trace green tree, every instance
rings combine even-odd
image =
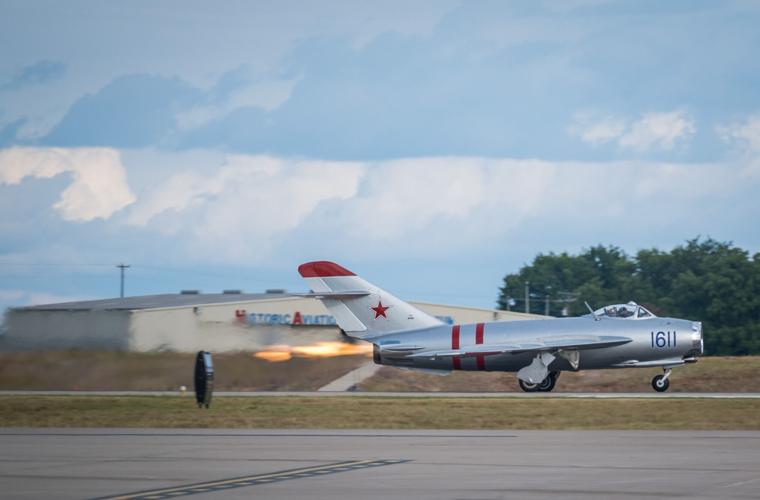
[[[550,315],[562,315],[564,307],[571,316],[587,313],[584,301],[595,307],[633,300],[649,308],[656,314],[703,321],[706,351],[711,354],[760,354],[760,253],[750,258],[748,252],[733,245],[709,239],[694,238],[666,253],[657,249],[641,249],[632,258],[616,247],[598,245],[585,250],[578,255],[548,253],[537,255],[531,264],[521,267],[518,272],[506,276],[497,301],[498,307],[505,308],[510,301],[515,301],[515,310],[524,310],[524,289],[526,281],[530,282],[530,312],[543,314],[546,296],[550,298]]]

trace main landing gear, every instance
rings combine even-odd
[[[548,392],[552,391],[555,386],[557,380],[559,376],[560,372],[555,371],[553,372],[549,372],[547,376],[542,382],[534,384],[518,379],[518,382],[521,389],[526,392]]]
[[[672,369],[670,368],[664,368],[664,374],[655,376],[652,380],[652,386],[655,391],[660,392],[664,392],[668,390],[669,386],[669,381],[668,379],[671,373]]]

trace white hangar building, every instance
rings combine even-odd
[[[341,338],[340,329],[319,300],[286,294],[283,290],[255,294],[235,291],[213,294],[185,291],[178,294],[167,294],[51,304],[9,309],[6,315],[6,333],[0,337],[0,348],[15,350],[38,350],[80,348],[147,352],[166,350],[185,352],[208,350],[216,352],[233,351],[252,351],[274,344],[304,345]],[[506,311],[420,302],[411,302],[416,307],[448,323],[463,323],[544,318],[540,316]]]

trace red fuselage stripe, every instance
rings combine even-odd
[[[476,344],[484,344],[484,324],[479,322],[476,326]],[[485,354],[479,354],[476,356],[477,368],[479,370],[485,370]]]
[[[452,325],[452,331],[451,346],[452,350],[459,349],[460,347],[460,325]],[[452,368],[455,370],[461,370],[461,359],[458,357],[452,357]]]

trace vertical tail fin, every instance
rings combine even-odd
[[[342,329],[350,336],[362,338],[369,338],[391,332],[439,326],[442,322],[366,281],[339,265],[328,261],[316,261],[303,264],[297,269],[316,296],[320,299]]]

